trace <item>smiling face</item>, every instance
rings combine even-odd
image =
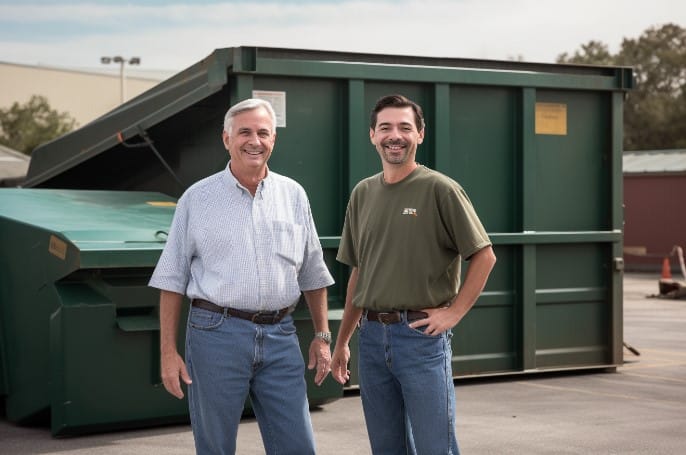
[[[375,128],[370,129],[370,138],[384,163],[395,166],[413,165],[418,145],[422,143],[424,138],[424,129],[419,131],[415,123],[415,116],[411,107],[388,107],[378,112]]]
[[[267,162],[275,145],[276,133],[272,119],[264,108],[258,108],[241,112],[233,117],[229,130],[222,133],[223,142],[231,157],[231,169],[236,175],[253,174],[266,171]]]

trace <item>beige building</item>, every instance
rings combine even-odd
[[[6,109],[16,102],[24,104],[34,95],[42,95],[46,97],[52,109],[70,114],[77,122],[81,126],[115,108],[121,104],[122,94],[126,101],[153,87],[163,80],[172,76],[174,72],[147,71],[125,67],[124,85],[117,65],[98,69],[80,70],[0,62],[0,108]]]

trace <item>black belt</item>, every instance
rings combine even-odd
[[[223,307],[202,299],[192,299],[192,305],[206,310],[231,316],[250,321],[257,324],[275,324],[282,320],[289,312],[290,306],[280,310],[252,312],[234,309],[227,307]]]
[[[379,322],[383,324],[393,324],[401,322],[403,313],[406,313],[406,317],[408,322],[427,318],[428,316],[427,312],[412,310],[398,311],[380,312],[370,310],[366,311],[366,320]]]

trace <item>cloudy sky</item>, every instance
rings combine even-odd
[[[552,62],[563,52],[571,53],[590,40],[603,41],[616,53],[623,38],[636,38],[648,28],[671,22],[686,28],[686,1],[682,0],[299,0],[129,0],[0,0],[0,62],[76,67],[99,67],[101,56],[141,57],[141,69],[182,70],[208,55],[216,48],[240,46],[261,46],[425,56],[489,59],[521,59],[533,62]]]

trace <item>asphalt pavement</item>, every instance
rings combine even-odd
[[[624,341],[637,350],[640,356],[625,349],[624,364],[614,372],[595,370],[584,372],[517,375],[493,378],[456,380],[457,406],[457,432],[462,454],[472,455],[493,454],[501,455],[602,454],[680,455],[686,453],[686,300],[668,300],[645,297],[658,292],[658,276],[651,274],[626,274],[624,282]],[[100,454],[104,455],[155,454],[193,454],[194,449],[191,431],[188,424],[56,439],[52,437],[48,427],[19,427],[0,417],[0,454]],[[358,392],[350,391],[343,398],[313,410],[312,417],[319,454],[370,454]],[[256,421],[246,417],[239,426],[238,455],[264,454]]]

